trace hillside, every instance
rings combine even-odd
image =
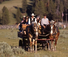
[[[14,25],[16,22],[15,18],[16,16],[16,11],[19,6],[21,9],[22,5],[22,0],[9,0],[11,1],[6,1],[1,4],[0,5],[0,16],[2,12],[2,8],[5,6],[8,8],[10,17],[10,21],[9,25]],[[27,0],[28,3],[31,1]]]
[[[1,4],[0,5],[0,13],[2,13],[2,11],[1,11],[4,5],[5,6],[8,8],[10,17],[10,21],[9,25],[12,25],[16,23],[16,21],[14,17],[14,15],[16,12],[16,8],[13,7],[21,7],[22,2],[21,4],[22,0],[9,0],[11,1],[6,1]]]

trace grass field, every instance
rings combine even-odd
[[[68,57],[68,30],[66,29],[67,30],[63,29],[65,30],[60,30],[60,34],[57,45],[57,50],[56,51],[52,51],[42,50],[37,51],[39,52],[33,53],[29,52],[25,51],[27,52],[24,54],[20,54],[17,56],[24,57]],[[9,45],[14,46],[19,46],[19,42],[20,38],[16,36],[18,35],[17,34],[18,30],[16,29],[13,30],[9,29],[10,30],[3,29],[5,30],[0,30],[0,42],[7,42]]]

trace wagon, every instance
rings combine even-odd
[[[38,33],[40,34],[38,35],[38,39],[36,40],[38,44],[39,43],[39,45],[37,44],[37,46],[45,47],[45,45],[44,44],[46,43],[47,46],[47,43],[50,43],[50,41],[53,41],[54,39],[56,39],[55,37],[54,38],[49,39],[49,34],[47,34],[45,35],[45,34],[42,35],[41,33],[41,26],[39,26],[39,28],[38,28]],[[26,33],[26,28],[28,25],[26,25],[24,24],[22,25],[22,28],[23,28],[23,33],[20,32],[18,32],[18,37],[22,38],[22,40],[19,41],[19,46],[21,46],[26,49],[29,47],[29,43],[28,44],[29,40]],[[22,42],[23,42],[23,43]],[[21,44],[22,43],[22,44]]]

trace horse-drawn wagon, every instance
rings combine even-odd
[[[28,48],[28,52],[30,50],[30,51],[34,51],[34,50],[37,51],[37,47],[38,45],[37,44],[39,42],[41,43],[41,42],[44,42],[45,43],[46,41],[47,45],[48,45],[48,50],[52,49],[52,50],[54,50],[54,48],[53,48],[53,42],[55,40],[55,49],[56,49],[56,44],[57,44],[58,36],[59,36],[59,30],[56,29],[53,23],[52,25],[50,24],[50,25],[46,26],[46,30],[48,33],[44,33],[43,35],[41,34],[41,26],[40,25],[38,26],[36,23],[33,23],[31,26],[32,26],[32,30],[29,30],[29,28],[26,30],[26,28],[28,25],[25,25],[25,24],[22,25],[22,29],[23,29],[22,33],[21,32],[18,32],[18,37],[22,38],[23,39],[23,45],[25,46],[26,49],[26,45],[28,45],[27,49]],[[30,33],[30,31],[33,31],[33,33]],[[51,47],[50,47],[50,44],[51,44]],[[52,42],[50,43],[50,41]],[[26,44],[26,42],[28,43]],[[50,29],[48,30],[48,29]],[[29,31],[27,32],[27,31]],[[44,39],[43,39],[44,38]],[[24,45],[25,44],[25,45]]]

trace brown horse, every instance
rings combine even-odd
[[[54,50],[52,51],[56,50],[57,41],[59,36],[59,31],[58,27],[57,27],[54,25],[55,23],[51,24],[50,25],[51,29],[49,37],[50,40],[51,38],[51,50]],[[53,46],[53,42],[55,41],[55,46]]]
[[[37,50],[37,45],[38,33],[38,27],[36,23],[32,23],[34,24],[31,24],[31,30],[29,26],[28,28],[28,32],[27,32],[29,41],[29,45],[28,52],[30,50],[31,52],[34,51],[34,48],[36,52]],[[35,45],[35,49],[34,47]],[[29,48],[30,48],[31,49],[29,49]]]
[[[48,46],[48,50],[54,50],[52,51],[56,50],[57,41],[59,36],[59,31],[58,27],[57,27],[53,24],[55,24],[55,22],[53,23],[49,23],[51,24],[47,25],[44,31],[45,34],[43,35],[48,36],[45,38],[49,41],[46,41]],[[53,46],[54,40],[55,42],[55,49]],[[39,28],[42,28],[40,26],[39,26]],[[42,34],[40,33],[39,33],[40,35]],[[38,29],[40,30],[42,29],[40,29]],[[50,42],[51,40],[51,44]]]

